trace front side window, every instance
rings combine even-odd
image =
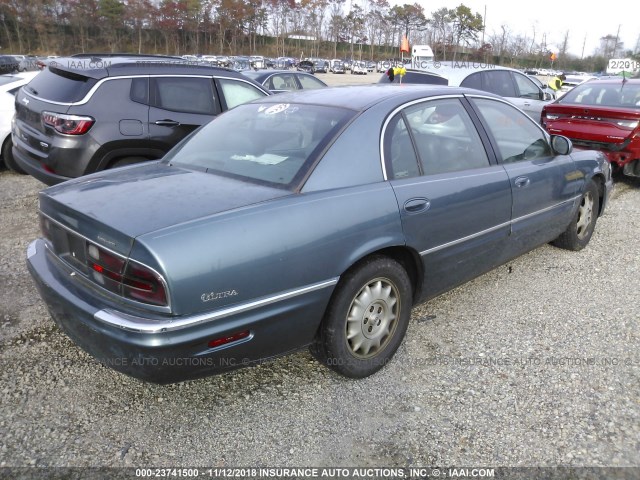
[[[531,80],[525,76],[514,72],[513,74],[515,79],[518,90],[518,94],[517,96],[521,98],[540,99],[540,90],[538,86]]]
[[[171,111],[210,115],[214,115],[218,113],[215,104],[212,80],[208,78],[186,77],[160,77],[152,79],[152,105],[158,108]]]
[[[496,100],[473,98],[472,102],[477,108],[485,126],[489,131],[497,144],[502,163],[510,163],[552,156],[552,152],[545,134],[528,116],[509,104]]]
[[[278,74],[272,76],[270,80],[271,84],[269,88],[272,90],[293,90],[297,89],[297,85],[293,76],[293,74]]]
[[[312,76],[306,75],[299,75],[298,78],[301,84],[303,89],[313,89],[325,87],[325,86],[321,81],[316,78]]]
[[[356,113],[348,109],[312,105],[281,103],[252,103],[239,106],[216,118],[201,129],[188,141],[165,156],[165,161],[186,166],[192,166],[212,173],[294,190],[310,170],[320,151],[333,140],[342,127]]]
[[[233,79],[224,79],[220,78],[218,81],[228,109],[233,108],[241,104],[266,96],[266,93],[265,93],[249,83]]]

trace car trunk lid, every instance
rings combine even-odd
[[[149,164],[123,168],[118,172],[99,173],[51,187],[40,193],[40,211],[67,229],[126,256],[135,238],[143,234],[160,230],[164,228],[292,194],[290,191],[246,182],[199,171],[154,162]]]

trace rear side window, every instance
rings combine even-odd
[[[135,78],[132,79],[130,95],[132,101],[139,103],[145,104],[149,104],[149,78]]]
[[[161,109],[179,112],[210,115],[214,115],[218,113],[215,104],[212,80],[208,78],[186,77],[160,77],[151,79],[152,105]]]
[[[32,79],[30,83],[25,87],[27,93],[46,100],[65,103],[73,103],[82,100],[97,82],[97,80],[92,78],[58,69],[49,67],[48,69],[44,70]]]
[[[482,81],[481,76],[478,72],[470,75],[460,83],[461,87],[477,89],[478,90],[482,90]]]

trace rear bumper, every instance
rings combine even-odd
[[[90,162],[100,145],[88,134],[80,136],[70,136],[48,137],[20,121],[16,121],[12,127],[13,156],[20,167],[35,178],[50,186],[90,173],[88,169]]]
[[[572,140],[575,149],[582,150],[597,150],[603,153],[611,164],[617,168],[624,168],[624,166],[636,160],[640,159],[640,139],[635,139],[624,144],[603,144],[599,145],[595,144],[592,145],[580,143],[580,140]]]
[[[312,342],[335,284],[331,282],[324,287],[255,308],[240,309],[238,313],[219,318],[212,312],[212,321],[189,322],[189,317],[180,317],[180,322],[187,325],[182,328],[172,328],[172,319],[158,320],[157,325],[166,325],[167,330],[136,331],[132,316],[109,310],[99,303],[98,297],[86,292],[86,288],[74,281],[73,276],[59,269],[50,255],[43,240],[35,240],[29,247],[27,253],[27,265],[41,295],[57,325],[78,345],[104,365],[131,376],[150,382],[165,384],[211,375],[259,363],[267,359],[302,348]],[[209,341],[248,331],[248,335],[236,341],[214,348],[209,347]],[[141,325],[149,325],[150,319],[139,317]],[[123,320],[121,326],[114,323],[119,318]]]
[[[14,144],[12,151],[14,159],[23,170],[38,180],[49,186],[55,185],[71,179],[71,177],[66,177],[56,174],[45,169],[44,164],[23,154]]]

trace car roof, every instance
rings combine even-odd
[[[363,111],[375,105],[394,98],[398,104],[417,99],[435,96],[459,94],[473,94],[494,97],[501,100],[499,96],[486,92],[464,88],[435,85],[407,84],[371,84],[369,85],[356,85],[303,90],[281,93],[276,96],[272,96],[256,100],[252,103],[282,103],[313,104],[326,106],[347,108],[358,111]]]
[[[251,70],[240,72],[244,75],[254,80],[261,81],[273,75],[278,74],[292,74],[296,75],[313,76],[309,73],[292,70],[278,70],[268,69],[270,70],[265,70],[257,71]]]
[[[180,57],[143,55],[111,56],[107,55],[103,57],[78,56],[53,59],[48,66],[52,71],[65,72],[80,75],[98,80],[108,77],[124,76],[143,73],[148,74],[165,74],[169,72],[175,74],[188,74],[217,75],[233,77],[237,77],[238,73],[230,69],[215,66],[196,64]]]

